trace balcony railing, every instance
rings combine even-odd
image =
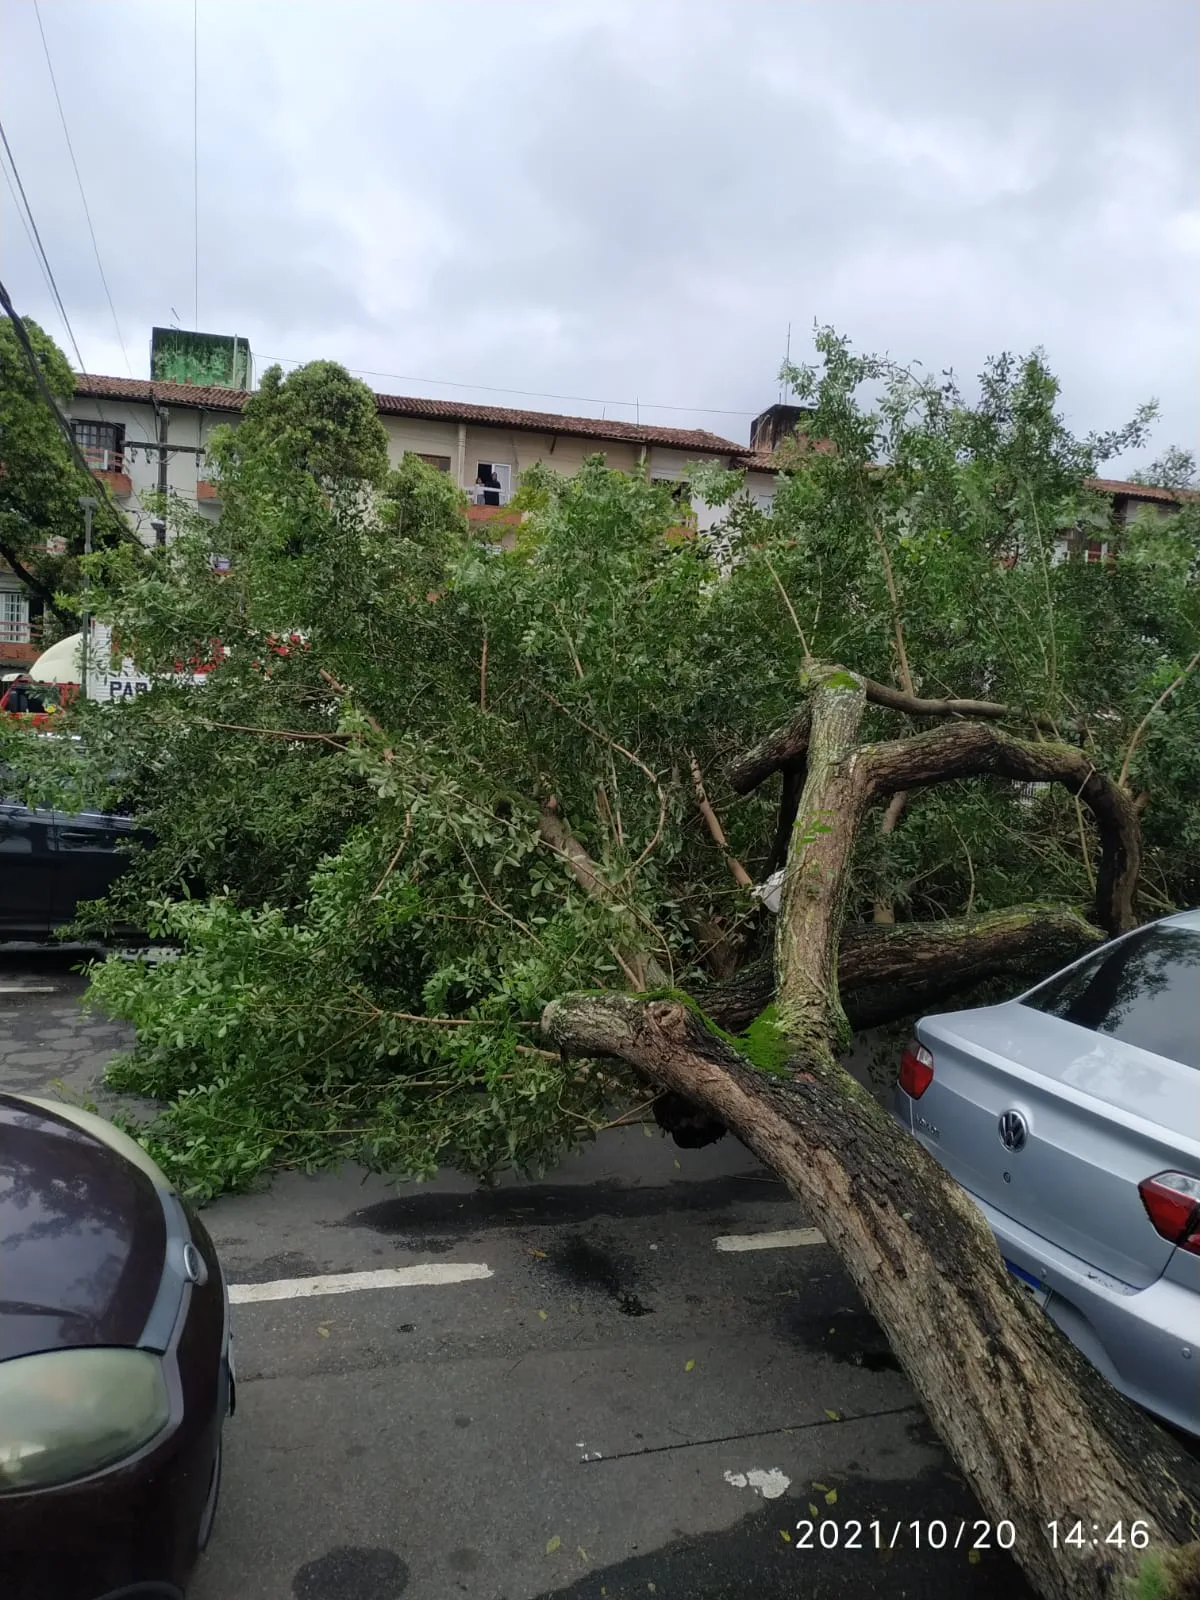
[[[92,470],[121,473],[125,470],[123,449],[112,449],[91,445],[83,445],[80,449],[88,465]]]

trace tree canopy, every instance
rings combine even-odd
[[[64,434],[34,376],[27,357],[8,319],[0,319],[0,530],[0,555],[42,604],[55,609],[55,593],[77,587],[83,543],[83,523],[78,496],[99,492],[74,461]],[[50,395],[64,409],[73,395],[75,379],[67,360],[52,338],[35,322],[25,321],[25,328]],[[69,612],[60,612],[63,622],[69,620]]]
[[[356,1160],[397,1175],[539,1167],[616,1116],[648,1106],[684,1140],[728,1127],[783,1178],[839,1253],[987,1513],[1013,1520],[1020,1562],[1047,1597],[1098,1600],[1120,1575],[1174,1600],[1195,1584],[1200,1497],[1192,1465],[1106,1384],[1011,1282],[983,1217],[955,1183],[838,1064],[852,1024],[900,1017],[998,976],[1037,975],[1144,916],[1194,899],[1200,865],[1196,776],[1200,618],[1196,509],[1119,528],[1085,478],[1144,435],[1149,413],[1104,437],[1074,439],[1042,356],[990,362],[972,401],[956,385],[862,356],[825,331],[819,370],[788,373],[809,412],[770,513],[757,509],[735,475],[697,468],[692,485],[725,515],[715,535],[679,541],[672,489],[590,459],[572,479],[531,468],[520,491],[529,513],[509,551],[479,545],[449,480],[408,456],[390,473],[360,385],[329,365],[265,383],[245,427],[213,445],[224,503],[219,529],[175,508],[176,539],[147,555],[117,546],[90,559],[98,610],[156,686],[127,707],[70,709],[81,743],[2,735],[31,793],[76,804],[121,790],[151,838],[91,927],[135,923],[179,946],[179,958],[153,965],[113,959],[93,970],[91,998],[137,1025],[137,1047],[109,1078],[163,1102],[143,1139],[193,1197],[247,1184],[269,1168]],[[1149,1548],[1069,1549],[1049,1538],[1048,1519],[1085,1512],[1109,1524],[1141,1518]],[[187,661],[211,667],[199,689],[178,681]],[[1087,562],[1086,539],[1105,539],[1116,559]]]
[[[534,468],[522,483],[529,514],[513,551],[494,554],[471,537],[457,489],[411,456],[387,473],[384,436],[365,387],[328,362],[264,382],[242,425],[213,444],[225,509],[218,529],[176,507],[173,542],[148,556],[114,548],[93,558],[96,607],[159,686],[129,707],[79,709],[88,756],[58,774],[73,793],[121,778],[153,840],[91,925],[132,921],[181,946],[182,959],[152,969],[115,961],[94,973],[94,997],[138,1024],[139,1046],[120,1079],[168,1103],[150,1137],[186,1188],[200,1195],[248,1182],[265,1167],[356,1157],[386,1170],[425,1174],[447,1161],[484,1174],[508,1163],[535,1167],[613,1115],[614,1074],[569,1068],[535,1036],[543,1005],[565,990],[602,986],[693,991],[739,972],[770,948],[771,917],[749,888],[781,865],[792,821],[773,783],[738,795],[729,766],[792,715],[812,662],[834,660],[900,692],[1000,702],[1014,731],[1072,743],[1120,781],[1140,808],[1146,838],[1141,904],[1148,913],[1195,899],[1200,885],[1195,656],[1200,636],[1194,519],[1127,529],[1115,563],[1055,557],[1063,530],[1108,530],[1109,506],[1082,481],[1145,432],[1146,416],[1100,439],[1075,440],[1057,412],[1057,387],[1040,356],[990,363],[972,402],[948,376],[934,381],[854,352],[826,332],[819,370],[791,373],[822,451],[796,444],[770,514],[755,508],[736,475],[695,471],[696,490],[725,508],[719,539],[664,540],[678,516],[669,487],[610,470],[597,455],[572,479]],[[894,825],[869,815],[854,849],[845,910],[850,925],[884,914],[903,925],[1051,900],[1092,914],[1099,844],[1088,810],[1063,789],[994,780],[915,793]],[[896,734],[912,720],[871,702],[864,734]],[[216,662],[201,690],[167,681],[183,660]],[[68,758],[42,748],[21,763],[33,774]]]

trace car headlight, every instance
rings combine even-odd
[[[0,1364],[0,1494],[59,1484],[87,1475],[132,1454],[150,1441],[170,1421],[170,1400],[160,1357],[138,1349],[77,1347],[12,1359]]]

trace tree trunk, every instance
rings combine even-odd
[[[1102,932],[1068,909],[1031,904],[966,918],[892,925],[867,924],[843,929],[838,949],[838,986],[841,1003],[852,1029],[858,1031],[919,1013],[986,980],[1005,976],[1031,985],[1102,941]],[[695,995],[705,1012],[727,1032],[740,1032],[775,999],[774,960],[764,956]]]
[[[948,1174],[836,1062],[849,1031],[839,992],[838,955],[849,863],[858,824],[873,800],[943,778],[986,774],[1063,782],[1091,807],[1101,830],[1105,862],[1098,902],[1110,932],[1132,922],[1139,845],[1136,817],[1128,798],[1072,747],[1028,742],[978,724],[959,723],[905,740],[863,747],[856,742],[867,693],[862,681],[840,668],[811,668],[806,780],[791,838],[775,940],[777,1017],[792,1050],[785,1079],[758,1072],[681,1000],[610,995],[564,997],[546,1007],[542,1030],[566,1055],[614,1055],[723,1123],[782,1178],[826,1236],[882,1326],[936,1427],[991,1520],[1008,1519],[1017,1532],[1013,1553],[1047,1600],[1098,1600],[1140,1569],[1145,1554],[1129,1545],[1075,1548],[1052,1538],[1050,1523],[1108,1529],[1141,1521],[1159,1554],[1190,1544],[1186,1571],[1166,1594],[1183,1596],[1200,1577],[1200,1470],[1158,1429],[1117,1394],[1013,1283],[982,1215]],[[906,930],[879,928],[873,956],[885,971],[891,942]]]
[[[794,1058],[790,1080],[775,1079],[752,1068],[680,1003],[611,995],[569,997],[550,1003],[542,1029],[566,1054],[615,1055],[719,1117],[760,1160],[780,1176],[833,1246],[888,1338],[936,1427],[992,1522],[1007,1518],[1017,1531],[1013,1554],[1046,1600],[1112,1600],[1114,1577],[1135,1573],[1146,1552],[1109,1547],[1074,1549],[1053,1545],[1048,1523],[1113,1526],[1144,1520],[1158,1551],[1200,1539],[1200,1470],[1157,1428],[1114,1391],[1012,1282],[985,1221],[959,1187],[848,1075],[817,1050]]]

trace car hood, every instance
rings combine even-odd
[[[0,1360],[73,1345],[137,1345],[158,1295],[166,1261],[167,1225],[162,1199],[151,1177],[100,1137],[50,1110],[14,1095],[0,1094]]]

